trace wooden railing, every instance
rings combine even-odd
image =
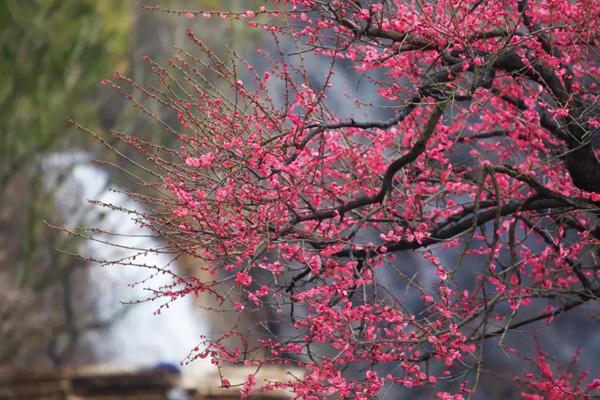
[[[184,383],[179,374],[171,371],[159,370],[136,371],[111,368],[90,368],[70,370],[64,369],[28,369],[12,367],[0,367],[0,400],[228,400],[239,399],[239,388],[224,389],[219,387],[219,380],[215,374],[209,374]],[[288,376],[288,372],[278,368],[267,367],[260,372],[258,382]],[[291,398],[290,394],[282,391],[253,395],[252,399],[269,400],[281,400]],[[242,382],[250,370],[230,368],[227,375],[233,377],[232,382]]]

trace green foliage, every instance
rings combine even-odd
[[[12,176],[41,152],[49,151],[69,130],[65,120],[68,115],[74,115],[88,123],[95,124],[94,102],[86,101],[101,79],[126,62],[123,57],[127,50],[131,21],[128,2],[117,0],[3,0],[0,4],[0,189],[4,188]]]

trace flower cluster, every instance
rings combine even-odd
[[[392,387],[432,387],[438,399],[463,399],[475,389],[485,341],[496,339],[499,346],[511,330],[554,319],[562,313],[597,299],[600,292],[598,206],[600,199],[600,165],[593,144],[598,131],[600,66],[598,57],[600,6],[594,1],[550,0],[539,1],[449,0],[434,2],[289,0],[249,12],[180,12],[189,17],[234,19],[278,38],[271,49],[258,52],[268,65],[252,65],[234,55],[234,65],[223,62],[194,32],[187,33],[194,50],[180,49],[167,68],[147,60],[163,86],[146,88],[123,76],[107,84],[127,95],[130,90],[140,91],[177,115],[177,127],[146,111],[150,118],[177,137],[177,145],[170,150],[118,133],[114,134],[150,159],[168,194],[143,217],[143,222],[164,238],[172,250],[204,260],[214,279],[202,283],[203,293],[221,296],[219,304],[263,318],[249,331],[235,324],[198,354],[214,360],[259,366],[264,363],[295,364],[307,372],[289,382],[273,382],[270,387],[291,389],[301,399],[315,399],[332,395],[342,398],[372,399]],[[331,102],[341,68],[360,73],[380,99],[375,103],[352,98],[353,115],[338,115]],[[544,368],[542,378],[528,377],[529,385],[542,395],[526,393],[525,398],[564,398],[563,381]],[[325,67],[322,76],[310,77],[303,64],[311,56]],[[294,56],[281,49],[282,40],[295,45]],[[247,395],[255,385],[253,374],[241,391]],[[225,88],[210,84],[212,75],[227,83]],[[184,284],[190,292],[200,283],[187,279]],[[597,389],[597,379],[588,388]]]

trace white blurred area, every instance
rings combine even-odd
[[[192,349],[200,344],[203,335],[209,336],[211,329],[209,318],[198,306],[198,300],[190,296],[174,302],[157,314],[157,310],[164,300],[149,301],[132,304],[150,297],[152,293],[145,288],[158,288],[172,282],[172,275],[160,273],[151,268],[115,265],[101,266],[92,262],[88,267],[87,283],[78,303],[79,309],[92,314],[86,317],[102,321],[111,321],[106,327],[91,330],[83,335],[79,348],[88,352],[88,363],[140,369],[152,368],[169,364],[181,368],[184,375],[206,374],[212,370],[211,365],[207,360],[197,360],[183,367],[179,366]],[[140,252],[128,248],[152,249],[161,246],[149,230],[136,225],[128,214],[88,204],[88,198],[132,210],[139,210],[142,206],[122,193],[110,191],[109,173],[101,167],[91,163],[92,157],[84,152],[55,154],[45,159],[46,183],[48,190],[55,190],[60,214],[67,230],[77,226],[94,227],[119,235],[95,234],[95,238],[112,242],[115,246],[95,241],[83,241],[79,251],[83,256],[103,260],[121,259]],[[136,256],[134,263],[154,267],[165,268],[175,271],[177,267],[166,254],[148,252]]]

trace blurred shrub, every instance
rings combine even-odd
[[[118,63],[124,63],[131,21],[127,2],[119,0],[5,0],[0,3],[0,88],[0,190],[4,187],[17,170],[29,162],[34,155],[48,150],[68,132],[65,120],[67,114],[77,114],[79,118],[90,119],[93,115],[93,103],[84,101],[102,78],[118,67]]]

